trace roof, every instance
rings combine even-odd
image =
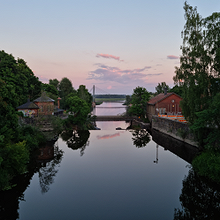
[[[31,102],[30,102],[29,98],[28,101],[24,104],[21,105],[16,108],[17,109],[39,109],[39,108],[35,103]]]
[[[41,96],[41,97],[38,98],[33,101],[34,102],[53,102],[55,101],[47,96],[46,97],[46,93],[44,91]]]
[[[158,95],[149,100],[148,104],[153,105],[154,105],[159,102],[163,100],[172,95],[177,95],[175,96],[181,97],[175,93],[171,92],[173,93],[167,93],[166,95],[163,93],[161,93]]]

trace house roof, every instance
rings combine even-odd
[[[34,102],[53,102],[55,101],[47,96],[46,97],[46,93],[44,91],[41,96],[41,97],[38,98],[33,101]]]
[[[167,93],[166,95],[163,93],[161,93],[149,100],[148,104],[150,105],[154,105],[159,102],[163,100],[172,95],[177,95],[175,96],[181,97],[175,93],[171,92],[173,93]]]
[[[35,103],[31,102],[30,102],[29,98],[28,101],[24,104],[21,105],[16,108],[17,109],[39,109],[39,108]]]

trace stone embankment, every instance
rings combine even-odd
[[[167,118],[160,117],[156,116],[152,116],[151,130],[152,129],[159,131],[172,137],[187,143],[196,147],[198,147],[198,145],[195,141],[195,140],[194,136],[189,127],[188,124],[180,121],[171,119],[167,117]]]

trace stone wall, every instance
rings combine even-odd
[[[195,140],[193,133],[191,132],[189,127],[188,124],[170,119],[168,118],[164,118],[156,116],[152,116],[152,129],[154,129],[173,137],[177,139],[185,142],[194,146],[197,146],[197,143],[193,140]]]

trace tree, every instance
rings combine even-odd
[[[76,93],[76,92],[73,87],[71,82],[68,78],[64,77],[60,82],[59,87],[59,94],[62,99],[61,100],[60,105],[61,103],[61,108],[62,108],[66,109],[67,107],[67,96],[72,93]]]
[[[87,120],[88,115],[90,112],[90,108],[86,102],[86,101],[83,100],[76,96],[72,96],[67,99],[67,105],[70,106],[68,110],[68,111],[70,114],[66,120],[66,123],[71,123],[71,124],[79,126],[81,128],[85,128],[85,124]]]
[[[148,91],[144,88],[142,87],[138,87],[136,88],[135,88],[133,93],[132,96],[132,100],[131,102],[132,106],[128,109],[129,114],[137,116],[143,119],[146,118],[147,108],[147,102],[149,101],[150,95]]]
[[[159,84],[155,87],[156,91],[156,95],[157,95],[166,91],[165,90],[167,91],[170,90],[169,86],[164,82],[160,82],[162,83],[157,83]]]
[[[196,113],[204,110],[208,108],[209,102],[216,94],[220,89],[216,87],[215,82],[219,76],[220,70],[219,66],[220,62],[220,13],[214,13],[210,16],[204,19],[198,14],[196,7],[194,8],[185,2],[184,6],[186,22],[182,33],[183,41],[183,45],[181,46],[182,54],[180,58],[180,68],[176,67],[174,79],[175,84],[182,85],[183,90],[181,107],[184,115],[192,125],[198,117]]]
[[[49,85],[50,85],[54,86],[58,91],[59,87],[59,81],[56,79],[50,79],[49,81]]]
[[[64,77],[65,78],[61,78],[63,79],[61,80],[59,85],[60,95],[61,98],[65,97],[69,94],[74,92],[74,87],[73,89],[72,83],[68,78]]]
[[[80,85],[77,91],[77,96],[87,102],[87,103],[91,108],[92,104],[92,98],[93,100],[92,96],[88,91],[84,85]]]
[[[183,86],[175,85],[173,88],[169,89],[169,92],[174,92],[175,93],[181,97],[183,96]]]

